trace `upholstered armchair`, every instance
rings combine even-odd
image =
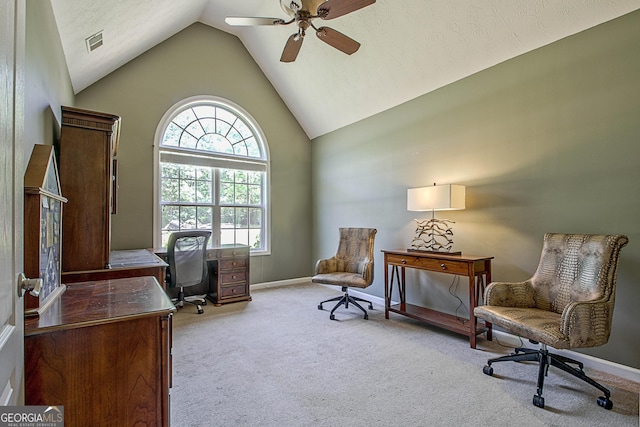
[[[368,313],[358,302],[368,303],[369,309],[373,309],[373,304],[369,301],[348,294],[348,288],[352,287],[359,288],[366,288],[373,282],[374,270],[374,241],[377,230],[370,228],[339,228],[340,238],[336,255],[330,258],[317,260],[315,274],[312,278],[312,282],[340,286],[344,295],[329,299],[320,303],[317,308],[322,311],[324,303],[338,301],[330,313],[330,319],[335,320],[334,311],[343,304],[347,309],[351,303],[364,312],[364,319],[368,319]]]
[[[533,398],[534,405],[544,409],[543,387],[549,366],[554,366],[577,377],[602,391],[605,395],[597,398],[597,403],[606,409],[612,409],[609,390],[586,375],[582,363],[548,351],[547,346],[557,349],[570,349],[600,346],[606,343],[609,338],[614,307],[618,261],[620,250],[629,242],[625,235],[545,234],[541,257],[536,272],[529,280],[518,283],[496,282],[490,284],[486,289],[484,299],[485,305],[473,309],[476,316],[511,333],[528,339],[532,342],[541,344],[541,349],[517,348],[513,354],[488,360],[483,372],[488,375],[493,375],[493,363],[505,361],[535,361],[539,363],[537,393]]]

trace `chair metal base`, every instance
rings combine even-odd
[[[196,306],[198,315],[204,313],[202,306],[207,304],[205,297],[193,297],[189,296],[190,299],[185,299],[184,291],[181,287],[176,301],[174,305],[179,309],[184,307],[184,303],[188,303]]]
[[[539,363],[539,369],[537,385],[537,394],[533,396],[533,404],[540,408],[544,408],[544,397],[542,396],[544,379],[547,375],[549,366],[554,366],[588,383],[602,391],[606,395],[598,397],[597,402],[598,405],[608,410],[612,409],[613,403],[610,399],[610,391],[606,388],[586,375],[583,370],[583,363],[557,354],[550,353],[547,349],[547,345],[541,344],[541,348],[537,350],[528,348],[516,348],[514,353],[510,355],[489,359],[487,363],[483,368],[483,373],[490,376],[494,375],[492,364],[497,362],[510,361],[522,362],[523,361],[534,361]]]
[[[321,302],[318,306],[318,310],[323,310],[323,304],[328,302],[339,301],[333,308],[330,313],[330,319],[335,320],[334,313],[339,306],[344,305],[348,309],[350,303],[354,305],[364,312],[364,319],[368,319],[368,313],[358,302],[363,302],[368,303],[368,307],[371,311],[374,308],[371,302],[367,300],[349,295],[348,292],[348,287],[342,287],[342,291],[344,292],[344,295],[326,300]]]

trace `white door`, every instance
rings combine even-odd
[[[0,405],[11,406],[24,404],[24,354],[23,299],[18,295],[17,278],[23,267],[23,180],[24,166],[23,157],[24,146],[22,133],[24,124],[23,93],[24,86],[22,69],[24,62],[24,52],[25,2],[21,0],[0,0],[0,7]]]

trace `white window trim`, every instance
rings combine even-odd
[[[263,250],[251,251],[251,256],[271,255],[271,197],[270,174],[270,155],[268,142],[257,121],[243,108],[225,98],[207,95],[198,95],[181,100],[168,109],[159,122],[154,136],[153,199],[153,248],[159,248],[162,244],[159,228],[161,223],[161,211],[160,207],[161,189],[159,185],[160,171],[160,147],[163,135],[172,118],[178,111],[203,102],[210,102],[219,104],[231,110],[248,123],[262,142],[263,155],[262,162],[252,162],[250,157],[225,156],[224,154],[216,154],[219,159],[210,159],[202,156],[203,166],[212,166],[222,168],[230,168],[234,169],[238,162],[242,160],[243,168],[265,172],[265,191],[267,198],[267,202],[265,206],[265,246]],[[174,152],[169,148],[163,146],[163,159],[169,159],[176,163],[186,163],[179,158],[185,155]]]

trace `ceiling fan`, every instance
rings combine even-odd
[[[324,20],[334,19],[373,4],[377,0],[280,0],[281,7],[291,18],[287,20],[276,18],[254,17],[226,17],[225,22],[230,25],[237,26],[284,25],[295,23],[299,30],[289,37],[281,56],[280,61],[285,62],[293,62],[298,55],[308,28],[311,27],[315,31],[318,38],[333,47],[349,55],[355,53],[361,44],[338,31],[328,27],[316,27],[311,20],[318,18]]]

